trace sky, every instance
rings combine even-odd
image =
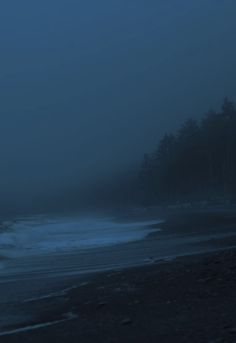
[[[218,109],[225,95],[236,101],[236,47],[235,43],[236,31],[236,0],[99,0],[42,0],[37,2],[29,0],[2,0],[0,6],[0,158],[1,162],[0,177],[1,202],[11,205],[32,203],[43,197],[60,195],[68,189],[90,186],[138,164],[144,153],[153,150],[164,133],[175,129],[188,117],[199,118],[212,107]]]

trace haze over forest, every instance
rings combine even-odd
[[[235,66],[236,54],[235,38],[236,34],[236,4],[234,0],[200,0],[196,1],[182,0],[152,0],[148,2],[124,0],[81,1],[71,0],[43,0],[39,2],[11,0],[0,5],[1,54],[0,59],[0,152],[1,166],[0,173],[1,209],[30,211],[34,208],[45,208],[53,203],[73,202],[74,198],[82,200],[87,191],[91,195],[93,188],[106,187],[128,174],[128,178],[139,169],[144,154],[154,151],[164,134],[175,132],[189,117],[199,121],[211,109],[218,111],[225,96],[234,102],[236,98],[235,88],[236,72]]]

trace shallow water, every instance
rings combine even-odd
[[[62,252],[67,253],[95,248],[104,247],[140,240],[146,237],[150,233],[158,230],[149,227],[153,224],[157,224],[160,220],[129,223],[118,223],[111,218],[91,218],[69,217],[57,217],[51,218],[40,216],[42,217],[35,217],[19,219],[14,222],[9,222],[4,225],[6,229],[0,233],[0,252],[3,256],[12,257],[39,255]]]
[[[109,217],[90,218],[80,217],[54,217],[38,216],[34,217],[22,218],[6,225],[7,230],[0,233],[0,254],[5,257],[0,261],[0,284],[16,280],[29,280],[42,278],[47,279],[54,277],[68,277],[90,273],[151,263],[163,259],[173,258],[177,256],[202,252],[219,249],[223,246],[232,246],[236,244],[236,231],[228,232],[224,230],[216,233],[206,232],[200,234],[195,232],[184,233],[179,232],[165,233],[162,229],[163,220],[135,221],[121,222]]]
[[[55,297],[66,294],[67,290],[78,286],[91,273],[153,263],[163,260],[169,261],[178,256],[188,255],[217,250],[231,246],[236,246],[236,231],[226,232],[223,227],[221,232],[187,233],[170,233],[160,232],[163,222],[159,220],[132,222],[121,222],[108,218],[60,218],[32,217],[34,218],[24,218],[13,223],[8,223],[6,231],[0,234],[0,254],[6,257],[0,261],[0,304],[2,311],[0,315],[0,329],[10,325],[24,324],[26,320],[25,313],[33,317],[37,310],[33,308],[26,311],[24,307],[43,299],[47,301]]]

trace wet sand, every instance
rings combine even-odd
[[[114,265],[114,261],[121,256],[125,260],[132,257],[137,260],[137,267],[123,269],[97,273],[59,274],[63,270],[58,268],[58,273],[50,276],[49,271],[21,274],[14,280],[1,278],[0,287],[1,291],[0,342],[12,343],[21,342],[86,342],[219,342],[236,342],[236,251],[230,247],[235,245],[235,234],[236,222],[234,213],[216,214],[203,214],[203,216],[175,214],[169,217],[160,239],[159,233],[149,236],[146,240],[112,248],[114,260],[110,261],[110,270]],[[100,257],[101,251],[94,256],[94,260],[89,257],[89,262],[92,266],[96,260],[106,261],[112,252],[108,249],[102,252],[106,254]],[[175,243],[180,255],[189,254],[184,257],[178,257],[172,261],[168,253],[168,241],[171,249]],[[59,267],[65,257],[54,257],[54,265]],[[74,262],[72,272],[80,260],[81,256],[77,260],[68,256],[67,262]],[[188,238],[186,242],[186,231]]]
[[[228,250],[223,252],[179,258],[171,262],[113,272],[105,273],[92,277],[89,282],[50,298],[41,299],[37,301],[38,316],[33,322],[27,321],[21,328],[25,328],[25,332],[11,331],[11,327],[5,328],[6,334],[0,337],[0,341],[6,343],[30,342],[39,343],[60,342],[64,343],[73,342],[82,342],[86,343],[99,342],[103,343],[114,342],[198,342],[236,342],[236,250]],[[33,299],[27,306],[36,306]]]

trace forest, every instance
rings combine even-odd
[[[221,200],[229,202],[233,202],[236,198],[236,108],[234,103],[226,97],[219,112],[211,110],[200,120],[190,119],[185,122],[177,132],[165,134],[159,143],[157,149],[151,153],[145,155],[139,175],[137,184],[139,196],[145,204],[168,204],[186,201],[210,201]]]

